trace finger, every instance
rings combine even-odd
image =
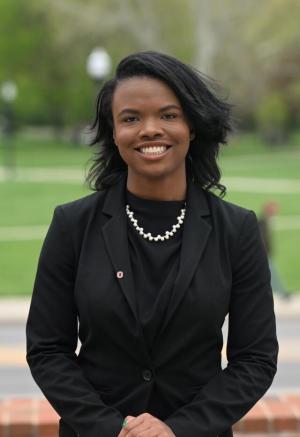
[[[159,437],[159,435],[156,430],[155,432],[153,429],[150,428],[144,431],[138,431],[138,435],[137,433],[136,436],[141,437]]]
[[[119,437],[133,437],[138,435],[142,432],[144,432],[150,429],[154,422],[156,422],[156,421],[155,417],[147,413],[144,413],[127,422],[125,426],[122,430],[123,434],[121,434],[121,432]]]
[[[118,437],[124,437],[126,434],[125,429],[129,422],[133,419],[135,419],[135,417],[133,416],[127,416],[124,420],[122,424],[122,427],[120,433],[119,432]]]
[[[127,437],[156,437],[156,434],[153,430],[149,424],[141,424],[140,426],[136,427],[132,430],[127,433],[126,436]]]
[[[124,437],[128,436],[130,431],[131,431],[135,428],[143,423],[143,418],[140,416],[136,417],[132,416],[127,416],[124,420],[121,431],[118,436],[119,437]]]

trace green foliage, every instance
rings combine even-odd
[[[300,124],[300,103],[299,105],[300,99],[300,79],[296,80],[290,84],[289,85],[286,90],[286,95],[290,103],[290,109],[292,113],[291,116],[292,121],[294,125],[299,126]]]
[[[6,62],[1,62],[0,73],[0,80],[14,80],[18,87],[18,97],[16,101],[15,106],[18,118],[27,122],[40,120],[46,122],[43,116],[48,110],[47,101],[43,96],[43,92],[45,85],[45,68],[41,68],[43,55],[47,56],[47,50],[45,50],[45,42],[50,40],[44,16],[35,13],[32,9],[29,2],[23,0],[15,1],[4,0],[0,4],[0,13],[3,25],[0,29],[0,58]],[[11,35],[8,39],[7,35]]]
[[[269,144],[280,144],[286,141],[289,116],[288,108],[284,100],[280,94],[275,94],[275,93],[265,97],[261,103],[258,106],[255,112],[258,127],[261,134],[264,140]]]
[[[187,61],[192,61],[192,27],[190,23],[191,14],[188,7],[179,0],[174,0],[172,10],[177,10],[177,14],[169,14],[169,5],[156,0],[147,4],[134,0],[124,3],[114,0],[63,1],[59,2],[31,0],[20,0],[16,1],[4,0],[0,2],[0,14],[3,25],[0,29],[0,82],[9,79],[17,82],[19,94],[15,104],[15,109],[18,120],[24,124],[50,124],[59,128],[64,125],[75,125],[90,121],[93,117],[95,97],[98,90],[86,73],[86,59],[91,50],[96,46],[104,46],[111,55],[113,65],[130,52],[148,49],[165,50],[178,55]]]
[[[256,0],[227,0],[223,2],[216,0],[175,0],[164,2],[157,0],[145,1],[132,0],[0,0],[1,25],[0,30],[0,82],[14,79],[20,92],[14,106],[19,122],[26,124],[53,125],[59,128],[65,125],[79,125],[92,119],[96,94],[98,90],[86,74],[86,59],[91,50],[97,46],[102,46],[110,53],[113,66],[124,56],[131,52],[141,50],[156,50],[170,53],[215,77],[230,91],[230,98],[236,105],[237,118],[249,126],[255,118],[264,138],[271,143],[283,141],[289,127],[299,123],[300,95],[298,91],[300,57],[299,52],[300,29],[299,25],[300,11],[297,0],[271,0],[267,2]],[[266,96],[265,101],[261,102],[261,95]]]
[[[17,1],[3,0],[0,4],[0,13],[2,25],[0,29],[0,56],[2,60],[0,67],[0,82],[6,80],[14,80],[18,87],[18,97],[15,102],[15,109],[17,117],[21,123],[40,124],[49,124],[59,127],[65,124],[85,120],[90,118],[90,109],[92,90],[92,85],[86,76],[84,61],[71,63],[71,55],[64,46],[58,45],[53,35],[53,26],[46,9],[37,8],[35,1],[29,2],[22,0]]]

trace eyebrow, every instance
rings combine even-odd
[[[174,109],[178,110],[182,110],[183,109],[179,106],[174,104],[170,104],[162,107],[159,109],[159,112],[163,112]],[[137,110],[132,108],[124,108],[118,113],[118,117],[122,116],[124,113],[128,114],[138,114],[140,111]]]

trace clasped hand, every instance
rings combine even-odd
[[[136,417],[131,416],[127,416],[125,419],[126,422],[118,436],[119,437],[176,437],[170,428],[163,422],[157,418],[148,413],[144,413]]]

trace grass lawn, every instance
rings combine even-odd
[[[0,238],[1,228],[8,227],[39,226],[48,226],[52,216],[54,207],[59,204],[84,196],[90,192],[81,180],[77,183],[44,181],[35,182],[17,181],[0,181],[1,212],[0,217]],[[277,179],[293,179],[299,183],[300,179],[300,148],[294,145],[270,150],[252,135],[232,140],[232,146],[224,147],[220,159],[220,163],[224,179],[232,177],[264,178]],[[31,294],[39,251],[42,243],[42,239],[35,239],[27,241],[5,241],[0,239],[0,268],[1,274],[0,295],[27,295]],[[91,154],[91,150],[87,147],[76,147],[66,143],[57,144],[49,141],[25,140],[21,138],[16,141],[15,161],[18,168],[53,168],[62,169],[67,168],[80,170],[84,168]],[[290,291],[300,291],[300,272],[298,266],[298,255],[296,251],[300,245],[300,228],[274,231],[275,262],[285,284]],[[300,217],[300,208],[299,193],[289,194],[275,192],[271,194],[263,193],[233,191],[229,189],[225,199],[251,209],[259,213],[262,204],[269,199],[279,203],[279,216]],[[0,144],[0,167],[4,164],[7,158],[5,146]]]
[[[0,264],[1,276],[0,295],[6,296],[31,295],[37,264],[38,258],[42,243],[42,240],[35,240],[33,241],[20,241],[0,242]]]
[[[0,226],[13,226],[44,225],[49,224],[55,206],[84,196],[90,192],[86,186],[78,184],[56,183],[41,183],[15,182],[4,182],[0,183],[1,212],[0,219]]]
[[[272,149],[266,147],[255,137],[252,136],[248,137],[234,138],[232,146],[224,147],[220,157],[220,164],[222,171],[222,176],[226,182],[226,177],[239,177],[273,179],[287,179],[295,180],[299,185],[300,177],[300,147],[295,145],[281,147],[277,147]],[[274,262],[277,267],[283,283],[286,288],[291,292],[300,291],[300,277],[298,255],[298,247],[300,247],[300,226],[299,229],[286,230],[278,230],[273,232]],[[272,201],[276,202],[279,208],[278,215],[286,217],[298,216],[300,222],[300,193],[264,193],[231,191],[229,187],[225,200],[253,210],[259,215],[263,204],[268,201]]]
[[[70,143],[66,142],[42,141],[34,139],[32,140],[20,138],[16,138],[12,151],[13,160],[18,167],[74,167],[79,168],[83,167],[91,155],[91,148],[88,146],[76,146]],[[8,159],[8,151],[11,145],[6,143],[0,142],[0,165],[3,165]]]

